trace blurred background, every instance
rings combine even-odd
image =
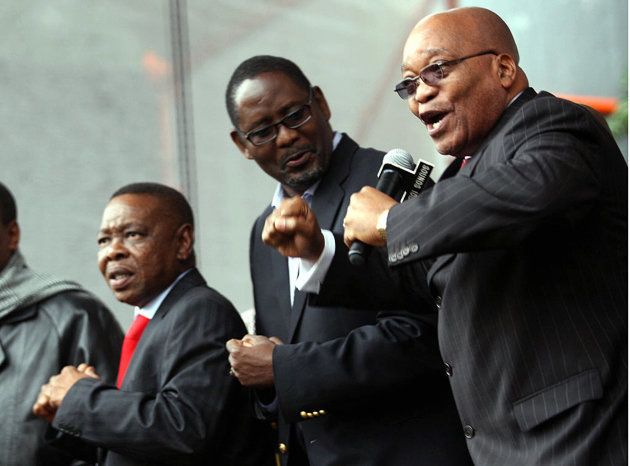
[[[114,300],[96,267],[96,236],[103,208],[114,189],[134,181],[159,181],[179,188],[191,199],[197,219],[197,250],[200,268],[210,284],[224,294],[244,313],[252,304],[248,260],[249,232],[254,219],[270,201],[275,183],[252,162],[244,159],[229,138],[230,126],[224,103],[224,89],[233,70],[243,60],[257,54],[281,55],[295,61],[312,81],[323,89],[332,110],[332,127],[349,134],[362,145],[387,150],[398,146],[436,165],[435,177],[449,161],[435,152],[425,130],[392,91],[400,75],[401,49],[410,29],[423,15],[457,6],[474,5],[468,1],[392,0],[371,3],[363,0],[133,0],[28,0],[0,2],[0,95],[0,179],[16,196],[22,233],[21,249],[33,269],[78,281],[108,304],[125,328],[132,320],[131,308]],[[520,48],[521,62],[534,89],[579,96],[592,96],[607,114],[627,160],[628,3],[624,0],[531,0],[527,2],[481,0],[473,4],[493,9],[509,24]]]

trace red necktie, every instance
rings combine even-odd
[[[142,315],[137,315],[128,330],[125,336],[122,347],[117,380],[117,387],[120,388],[124,379],[127,369],[137,345],[141,337],[143,332],[150,320]]]
[[[464,168],[467,163],[469,162],[470,158],[470,156],[467,156],[463,158],[460,166],[460,170]]]

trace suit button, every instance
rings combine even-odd
[[[325,415],[326,413],[326,411],[322,409],[323,410],[319,410],[319,414],[321,415]]]
[[[401,252],[403,251],[398,251],[400,252],[397,252],[396,256],[398,260],[402,260],[404,257],[403,253]]]
[[[406,246],[404,248],[403,246],[402,253],[404,257],[408,256],[410,252],[410,248]]]
[[[306,419],[307,417],[307,413],[305,411],[301,411],[300,414],[301,418]]]
[[[417,244],[415,243],[414,243],[410,245],[410,249],[411,253],[415,253],[418,252],[419,248]]]
[[[395,255],[394,253],[389,256],[389,261],[392,262],[396,262],[397,260],[396,253]]]
[[[444,363],[446,375],[449,377],[451,377],[453,374],[453,369],[451,365],[447,363]]]
[[[437,309],[439,309],[441,308],[442,300],[442,296],[438,296],[440,295],[436,296],[434,300],[435,300],[436,305]]]
[[[470,439],[474,437],[475,433],[475,431],[473,427],[469,425],[465,425],[467,426],[464,426],[464,434],[467,439]]]
[[[280,443],[278,447],[278,451],[282,454],[285,454],[288,450],[287,446],[283,443]]]
[[[306,413],[307,418],[313,418],[313,413],[311,412],[307,412],[309,413]]]

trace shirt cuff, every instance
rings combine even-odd
[[[315,262],[304,259],[299,259],[299,267],[298,276],[295,285],[296,289],[305,292],[318,294],[335,254],[335,241],[333,233],[327,230],[321,230],[324,237],[324,248],[319,258]]]

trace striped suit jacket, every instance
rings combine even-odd
[[[506,111],[479,150],[458,173],[453,166],[435,186],[416,199],[393,207],[388,216],[388,262],[401,273],[426,279],[439,306],[438,332],[441,350],[473,461],[480,465],[627,465],[627,166],[609,130],[585,108],[528,88]]]

